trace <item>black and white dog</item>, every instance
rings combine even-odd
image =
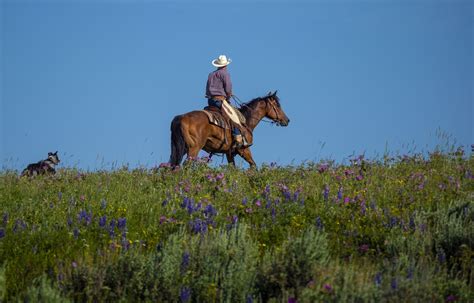
[[[30,164],[24,169],[21,175],[22,176],[26,176],[31,177],[42,174],[55,174],[56,172],[55,168],[54,168],[60,161],[56,151],[55,153],[49,152],[48,154],[48,158],[44,160],[40,161],[36,163]]]

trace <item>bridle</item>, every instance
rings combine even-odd
[[[275,106],[276,105],[269,101],[274,99],[270,96],[265,98],[260,98],[265,100],[265,108],[268,113],[268,104],[269,102],[271,106],[276,115],[276,119],[272,120],[265,120],[266,117],[265,117],[259,121],[268,123],[280,125],[280,119],[277,111]],[[240,100],[237,96],[233,95],[232,96],[232,97],[237,104],[241,107],[246,107],[251,110],[253,110],[253,108],[252,108],[245,103]],[[257,120],[259,119],[255,118],[251,117],[252,120]]]

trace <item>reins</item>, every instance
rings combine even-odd
[[[231,96],[238,105],[242,108],[242,107],[246,107],[251,110],[253,110],[253,108],[252,108],[245,103],[240,100],[236,95],[233,95]],[[260,121],[268,123],[277,123],[277,122],[270,120],[265,120],[266,117],[265,117],[260,120]],[[256,120],[257,120],[257,118],[251,117],[249,118]],[[278,117],[278,112],[274,109],[276,114],[277,114]],[[268,105],[267,99],[266,101],[265,99],[266,105]]]

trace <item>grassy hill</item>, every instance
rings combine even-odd
[[[265,165],[257,170],[243,170],[230,167],[211,167],[199,161],[178,170],[167,168],[87,172],[70,169],[60,170],[54,177],[20,178],[13,172],[0,172],[0,301],[89,302],[97,301],[216,302],[474,302],[474,158],[466,156],[459,150],[451,153],[432,152],[429,156],[415,155],[374,160],[357,157],[348,165],[323,162],[294,166]]]

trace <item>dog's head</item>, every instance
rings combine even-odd
[[[56,165],[60,162],[60,160],[57,154],[58,152],[56,151],[55,153],[49,152],[48,155],[48,160],[49,160]]]

